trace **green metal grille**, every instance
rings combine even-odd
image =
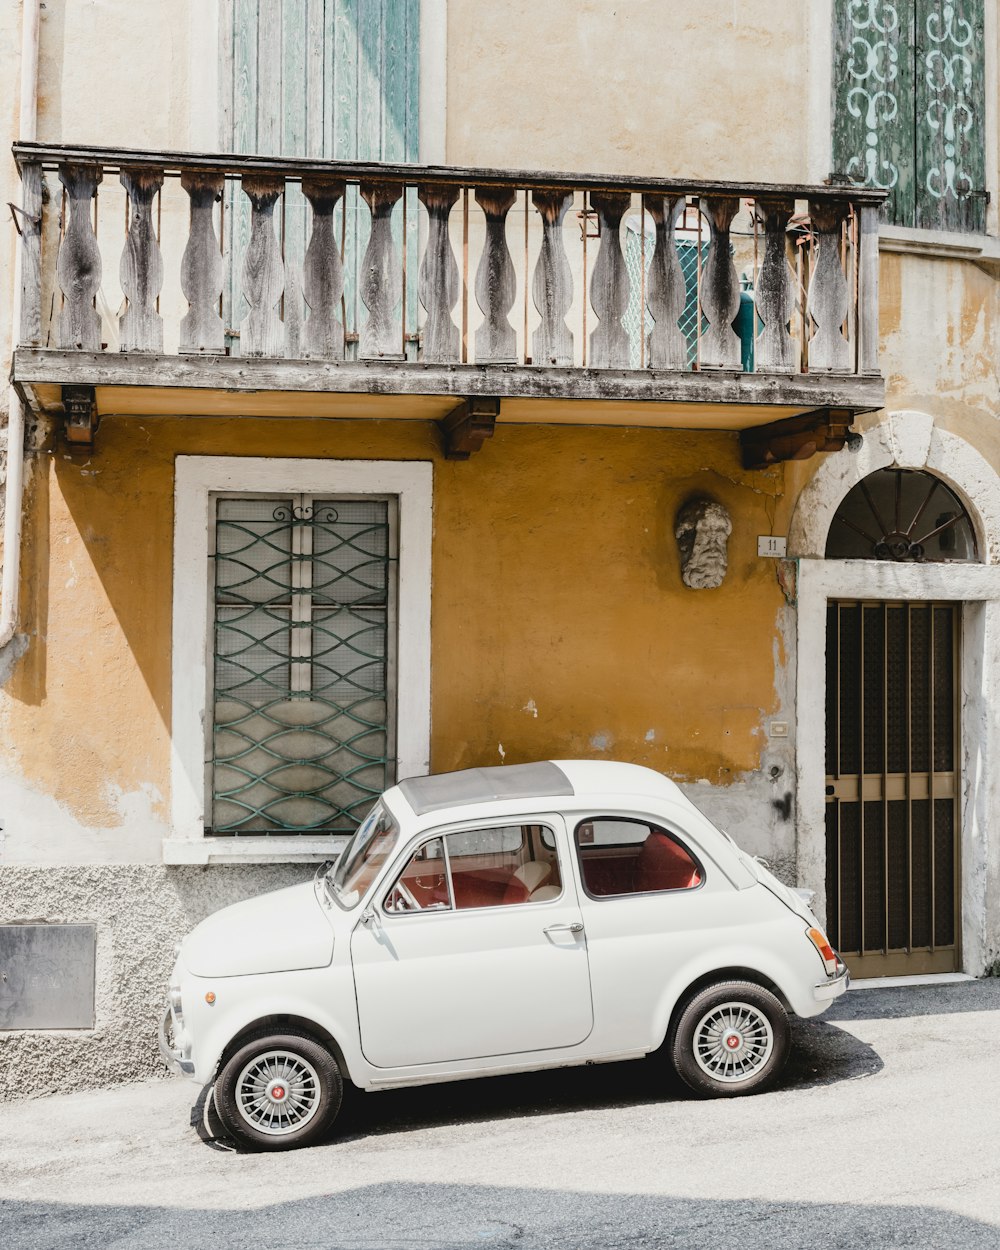
[[[392,501],[384,499],[319,499],[301,495],[282,498],[218,498],[215,535],[214,712],[211,776],[212,831],[216,834],[351,833],[375,797],[394,781],[390,690],[393,667],[391,618],[394,610],[395,572]]]
[[[646,282],[642,282],[643,247],[637,217],[634,222],[629,220],[626,235],[625,259],[630,285],[629,301],[621,322],[630,338],[630,368],[637,369],[649,365],[648,352],[642,353],[640,337],[640,308],[643,290],[648,291],[649,270],[655,246],[655,232],[647,227],[645,251]],[[688,342],[688,364],[693,367],[697,353],[698,287],[698,246],[696,242],[677,239],[676,244],[685,284],[685,306],[678,323]],[[655,324],[647,308],[644,318],[646,341]],[[708,243],[702,243],[702,266],[707,258]],[[703,331],[708,323],[703,319]]]

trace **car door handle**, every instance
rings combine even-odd
[[[568,924],[556,924],[545,927],[542,931],[547,934],[561,932],[580,933],[584,931],[584,926],[582,922],[575,922]]]

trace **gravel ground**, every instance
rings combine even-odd
[[[69,1094],[0,1107],[0,1246],[4,1250],[210,1248],[512,1248],[695,1247],[736,1245],[798,1247],[1000,1247],[1000,1168],[995,1147],[1000,1123],[1000,1077],[991,1042],[1000,1032],[1000,981],[982,981],[920,989],[854,990],[818,1022],[795,1022],[795,1053],[779,1090],[726,1103],[689,1099],[656,1056],[643,1061],[350,1097],[340,1137],[310,1150],[268,1156],[238,1153],[206,1133],[198,1089],[171,1078],[94,1093]]]

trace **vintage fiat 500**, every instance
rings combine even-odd
[[[281,1149],[315,1142],[328,1132],[338,1113],[345,1079],[366,1091],[558,1066],[637,1058],[661,1048],[688,1086],[702,1095],[730,1096],[762,1089],[778,1078],[789,1048],[788,1015],[815,1016],[848,987],[848,974],[807,905],[703,816],[670,781],[646,768],[609,762],[573,761],[478,769],[405,780],[382,795],[335,864],[322,866],[311,881],[231,906],[202,921],[180,944],[160,1032],[160,1048],[171,1067],[213,1088],[218,1115],[232,1136],[255,1148]]]

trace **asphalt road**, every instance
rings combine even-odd
[[[779,1090],[730,1102],[703,1102],[687,1097],[659,1059],[352,1097],[342,1136],[311,1150],[266,1156],[234,1152],[206,1135],[194,1085],[171,1079],[96,1093],[67,1095],[0,1107],[0,1246],[5,1250],[211,1248],[418,1250],[643,1247],[1000,1247],[1000,980],[920,989],[854,990],[820,1021],[795,1024],[795,1053]]]

